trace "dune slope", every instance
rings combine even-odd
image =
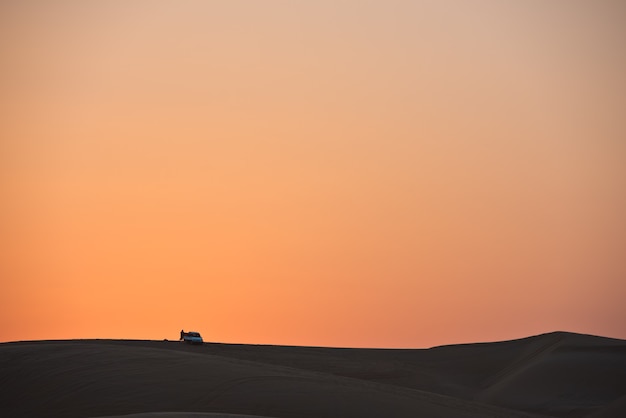
[[[213,350],[221,355],[269,363],[277,361],[294,367],[427,391],[550,416],[579,417],[600,411],[626,393],[626,341],[600,337],[562,332],[555,332],[537,336],[502,342],[443,346],[425,350],[345,349],[302,347],[223,345],[216,346]]]
[[[238,414],[271,417],[369,417],[389,416],[471,417],[560,416],[609,415],[622,409],[619,398],[626,393],[626,341],[562,333],[554,333],[515,341],[439,347],[425,350],[337,349],[330,348],[210,344],[190,346],[177,342],[156,341],[101,340],[0,343],[0,416],[26,416],[93,417],[151,413],[142,416],[183,417],[191,413]]]

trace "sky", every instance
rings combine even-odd
[[[510,339],[559,330],[626,339],[626,48],[626,2],[606,0],[340,1],[60,1],[0,1],[0,341],[88,338],[177,339],[180,329],[200,331],[207,342],[401,348]]]

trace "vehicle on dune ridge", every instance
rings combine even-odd
[[[182,338],[181,338],[185,343],[190,344],[203,344],[203,340],[199,332],[191,331],[187,332],[182,332]]]

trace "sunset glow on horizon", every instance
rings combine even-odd
[[[626,22],[626,3],[615,1],[317,1],[313,2],[181,1],[3,1],[0,10],[0,341],[82,338],[177,339],[180,329],[200,331],[207,342],[359,347],[426,347],[445,344],[509,339],[558,330],[626,338]]]

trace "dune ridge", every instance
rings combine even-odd
[[[110,417],[129,416],[134,418],[161,417],[323,417],[425,416],[434,417],[530,417],[534,416],[597,417],[624,416],[626,385],[626,341],[585,335],[557,332],[512,341],[444,346],[427,349],[358,349],[209,343],[202,346],[191,346],[175,341],[109,340],[73,340],[0,343],[0,416]]]

